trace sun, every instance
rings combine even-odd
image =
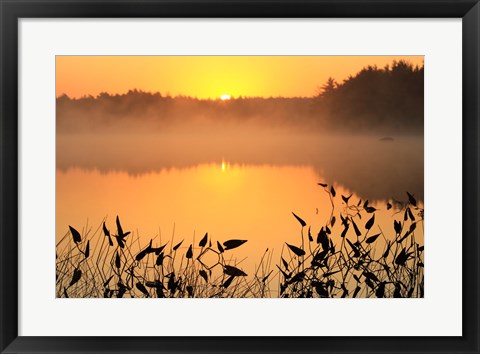
[[[226,101],[224,100],[229,100],[231,99],[231,95],[227,94],[222,94],[220,97],[221,100]]]

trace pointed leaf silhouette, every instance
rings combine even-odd
[[[262,280],[263,283],[267,282],[266,281],[273,272],[273,268]]]
[[[282,256],[281,259],[281,260],[286,270],[288,270],[288,264],[283,258]]]
[[[120,223],[120,219],[118,218],[118,214],[117,217],[115,221],[115,222],[117,225],[117,234],[119,235],[123,235],[123,231],[122,226]]]
[[[145,257],[147,253],[147,249],[146,249],[142,251],[137,254],[135,258],[136,261],[140,261]]]
[[[145,249],[138,253],[136,257],[135,256],[136,261],[139,261],[143,259],[147,254],[152,253],[153,253],[152,248],[152,239],[151,239],[149,244]]]
[[[72,235],[74,242],[78,244],[79,243],[81,242],[81,236],[79,232],[74,228],[71,226],[69,226],[70,231]]]
[[[164,255],[164,254],[162,251],[158,256],[155,263],[158,267],[159,266],[163,265]]]
[[[131,233],[130,231],[126,232],[124,232],[120,223],[120,221],[118,216],[117,214],[116,221],[118,237],[122,238],[122,239],[127,236]]]
[[[82,271],[78,268],[74,270],[71,282],[70,281],[69,287],[70,287],[77,283],[80,279],[82,275]]]
[[[417,223],[416,222],[412,222],[409,229],[410,232],[413,232],[416,228]]]
[[[319,252],[314,256],[313,261],[314,262],[321,262],[325,257],[327,253],[327,251],[325,250],[321,252]]]
[[[298,273],[294,276],[287,282],[290,284],[292,284],[303,281],[305,277],[305,272],[303,271]]]
[[[247,276],[247,274],[243,272],[243,271],[233,266],[225,265],[224,272],[226,274],[232,276]]]
[[[223,242],[223,246],[225,247],[225,250],[228,250],[236,248],[240,246],[246,242],[248,241],[246,240],[242,240],[232,239],[234,240],[230,240]]]
[[[410,256],[413,252],[407,253],[405,248],[402,249],[402,250],[395,260],[395,263],[398,265],[405,265],[406,261],[408,260]]]
[[[372,280],[376,282],[379,282],[379,280],[376,275],[368,271],[366,271],[363,273],[366,278]]]
[[[85,255],[85,259],[87,259],[89,257],[90,253],[90,250],[89,241],[88,239],[86,246],[84,254]]]
[[[120,268],[121,264],[120,257],[117,251],[116,253],[115,264],[116,268]]]
[[[145,286],[151,288],[156,288],[160,286],[163,287],[163,284],[161,283],[157,280],[153,281],[154,282],[150,281],[146,281],[145,283]]]
[[[407,260],[408,257],[406,253],[406,249],[404,247],[401,252],[398,255],[395,260],[395,264],[400,265],[404,265]]]
[[[172,272],[169,277],[169,280],[167,284],[167,288],[172,292],[172,294],[176,291],[177,285],[177,283],[175,281],[175,274]]]
[[[142,292],[146,297],[149,297],[149,293],[147,289],[145,287],[141,282],[137,282],[136,284],[136,288]]]
[[[311,227],[309,227],[308,232],[308,238],[310,242],[313,242],[313,238],[311,234]]]
[[[175,251],[180,247],[183,242],[183,239],[182,241],[178,243],[178,244],[173,247],[173,251]]]
[[[346,224],[343,231],[342,230],[341,237],[343,238],[345,237],[347,232],[348,232],[349,226],[350,225]]]
[[[354,252],[354,257],[359,257],[360,255],[360,253],[358,249],[350,240],[346,239],[348,244],[349,244],[352,249]]]
[[[405,235],[396,241],[398,242],[396,243],[400,243],[399,244],[405,240],[411,233],[413,231],[409,230],[405,233]]]
[[[230,276],[224,283],[222,286],[225,288],[228,288],[231,284],[235,276]]]
[[[208,237],[208,231],[199,243],[200,248],[201,247],[204,247],[207,243]]]
[[[206,272],[203,269],[199,271],[200,276],[208,283],[208,276]]]
[[[113,277],[115,275],[111,275],[104,283],[103,286],[106,287],[107,287],[109,283]]]
[[[388,201],[387,203],[387,210],[389,210],[393,207],[392,206]]]
[[[290,275],[288,274],[284,271],[277,265],[276,265],[277,267],[283,275],[285,279],[286,280],[290,278]]]
[[[117,214],[116,221],[117,231],[118,235],[123,235],[123,231],[119,218],[119,217]]]
[[[381,234],[378,234],[371,236],[368,238],[367,238],[365,242],[368,244],[370,244],[374,242],[378,237]]]
[[[297,247],[289,244],[287,243],[286,243],[288,247],[292,250],[292,252],[298,256],[302,256],[305,255],[305,251],[300,248]]]
[[[167,243],[157,248],[150,248],[152,249],[148,252],[154,252],[157,256],[161,253],[162,253],[164,249],[168,243],[167,241]]]
[[[370,230],[374,224],[375,218],[375,213],[367,222],[365,225],[365,228],[368,230]]]
[[[351,220],[355,233],[357,237],[362,235],[361,234],[361,233],[353,219],[351,219]]]
[[[377,298],[383,298],[385,293],[385,282],[381,282],[383,283],[380,283],[375,293]]]
[[[400,234],[402,230],[402,224],[398,221],[394,220],[394,227],[396,234]]]
[[[332,254],[335,254],[335,247],[333,243],[332,239],[330,239],[330,249]]]
[[[321,183],[316,183],[319,185],[323,187],[327,187],[328,185],[329,184]]]
[[[323,250],[326,251],[329,249],[329,240],[327,235],[323,228],[324,227],[322,227],[317,237],[317,243],[321,243],[322,247]]]
[[[336,195],[336,192],[333,186],[332,185],[330,190],[333,197],[337,196]]]
[[[103,229],[104,235],[110,237],[110,233],[108,229],[106,227],[105,222],[103,222]]]
[[[409,200],[409,203],[413,205],[413,206],[417,206],[417,202],[415,198],[408,192],[406,192],[408,196]]]
[[[375,287],[375,286],[370,279],[366,278],[365,280],[365,284],[370,288],[373,290]]]
[[[224,249],[218,241],[217,242],[217,247],[220,253],[223,253],[224,251]]]
[[[324,273],[323,276],[324,277],[328,277],[337,273],[341,271],[339,270],[335,271],[333,271]]]
[[[193,254],[192,245],[190,245],[187,251],[186,256],[187,259],[191,259],[193,256]]]
[[[336,221],[335,215],[334,217],[333,215],[330,222],[332,227],[333,227]]]
[[[306,222],[294,213],[292,212],[293,215],[298,221],[301,225],[303,227],[307,226],[306,225]]]
[[[352,294],[352,298],[355,298],[356,297],[358,293],[361,289],[359,286],[357,286],[354,291],[353,296]]]
[[[343,200],[347,205],[349,201],[349,200],[353,194],[349,195],[351,196],[346,197],[342,195],[343,196],[341,196]]]
[[[408,209],[408,215],[411,221],[414,222],[415,220],[414,216],[410,208],[408,206],[407,211]]]
[[[115,237],[117,241],[119,247],[123,249],[125,246],[125,244],[122,238],[118,236]]]

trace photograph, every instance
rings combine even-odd
[[[353,298],[424,298],[424,56],[333,55],[329,56],[244,56],[56,55],[55,60],[55,192],[55,298],[315,298]]]

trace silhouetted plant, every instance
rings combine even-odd
[[[300,224],[302,247],[287,244],[281,256],[281,263],[276,265],[281,274],[279,289],[280,297],[398,297],[424,297],[423,247],[415,239],[415,231],[418,225],[423,228],[423,209],[417,206],[417,202],[413,195],[407,192],[408,202],[394,202],[397,207],[396,215],[402,216],[398,220],[394,218],[391,229],[385,231],[375,224],[375,213],[377,209],[369,204],[369,200],[359,201],[355,204],[350,203],[351,196],[342,196],[344,207],[338,216],[342,222],[337,224],[332,202],[332,213],[328,221],[318,232],[315,239],[310,226],[307,231],[307,246],[303,247],[307,223],[297,215],[293,214]],[[333,201],[336,194],[332,186],[329,190],[327,184],[320,184]],[[336,231],[340,232],[340,244],[335,244],[331,234]],[[392,204],[388,201],[386,209],[392,209]]]
[[[389,200],[385,208],[396,210],[389,230],[383,230],[376,222],[376,207],[370,204],[368,200],[352,202],[351,196],[342,196],[342,211],[335,213],[335,200],[339,200],[334,187],[318,183],[330,197],[332,209],[328,222],[316,233],[300,215],[292,213],[301,228],[300,233],[301,239],[298,245],[286,243],[275,269],[270,269],[272,253],[266,250],[253,274],[248,275],[232,255],[232,250],[242,246],[247,240],[232,239],[222,242],[214,240],[206,233],[198,243],[181,241],[162,242],[151,239],[148,244],[140,246],[140,240],[129,231],[125,231],[117,215],[116,224],[116,233],[112,235],[105,219],[94,232],[87,227],[81,232],[69,225],[69,230],[57,244],[56,265],[56,297],[158,297],[162,298],[183,297],[271,297],[278,285],[278,297],[343,297],[424,297],[423,247],[415,239],[417,228],[423,228],[423,209],[419,207],[414,196],[406,192],[407,201]]]
[[[125,232],[117,215],[116,222],[117,233],[112,235],[104,220],[101,228],[96,230],[91,239],[87,240],[90,232],[86,231],[82,239],[81,233],[71,226],[68,233],[57,243],[56,278],[57,297],[163,297],[252,297],[258,294],[268,295],[268,275],[263,275],[264,268],[259,267],[253,277],[249,277],[230,254],[232,249],[238,248],[248,241],[234,239],[223,242],[212,242],[207,232],[196,247],[192,242],[185,248],[183,240],[174,245],[170,242],[155,244],[152,240],[142,248],[134,246],[139,242],[138,238],[128,240],[134,236],[129,231]],[[204,259],[207,254],[214,255],[215,261],[208,265]],[[90,257],[90,241],[94,246]],[[73,245],[69,242],[71,234]]]

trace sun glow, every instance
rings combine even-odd
[[[226,165],[225,161],[222,161],[221,166],[222,171],[223,173],[226,169]]]
[[[221,100],[226,101],[224,100],[229,100],[231,99],[231,95],[227,94],[222,94],[220,97]]]

